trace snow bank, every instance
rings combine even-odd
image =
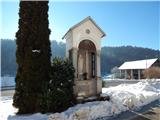
[[[13,97],[0,97],[0,120],[46,120],[48,119],[48,115],[47,114],[43,114],[39,113],[27,115],[15,115],[18,110],[12,106],[13,101],[12,98]]]
[[[123,106],[119,106],[119,105],[112,102],[104,101],[99,101],[95,102],[90,102],[83,104],[79,104],[75,106],[70,108],[64,112],[60,113],[56,113],[49,116],[49,120],[91,120],[95,119],[99,117],[107,116],[111,116],[115,114],[119,114],[120,112],[125,110],[125,107]]]
[[[111,101],[104,101],[90,102],[83,104],[79,104],[73,107],[72,107],[65,111],[61,113],[56,113],[49,116],[49,120],[69,120],[80,119],[91,120],[105,116],[112,116],[120,113],[129,109],[135,109],[147,104],[155,100],[160,98],[160,81],[143,81],[145,82],[140,82],[136,84],[132,84],[130,85],[126,84],[122,84],[116,87],[104,88],[102,89],[103,93],[102,96],[104,96],[108,95],[111,97]]]
[[[16,110],[12,105],[12,98],[10,97],[5,98],[3,97],[0,102],[0,120],[51,120],[78,120],[76,119],[85,120],[95,120],[93,119],[109,116],[113,116],[118,114],[129,109],[136,109],[141,107],[157,99],[160,99],[160,81],[154,81],[148,81],[140,82],[136,84],[122,84],[118,86],[114,87],[106,88],[101,89],[103,93],[102,96],[110,95],[111,99],[110,101],[100,101],[90,102],[83,104],[79,104],[73,107],[71,107],[67,110],[63,112],[59,113],[50,114],[42,114],[38,113],[30,115],[20,115],[22,116],[15,115],[15,112],[17,112],[17,108]]]
[[[143,81],[145,82],[140,82],[136,84],[129,84],[131,85],[126,84],[122,84],[118,86],[109,88],[104,88],[102,89],[103,93],[103,95],[108,94],[110,97],[111,95],[112,100],[118,101],[127,107],[131,109],[132,108],[137,108],[145,105],[155,100],[160,98],[160,81]]]
[[[17,109],[13,108],[12,103],[12,98],[10,97],[3,97],[2,99],[1,97],[0,106],[0,120],[8,120],[7,117],[8,119],[8,115],[14,115],[15,112],[17,112]]]

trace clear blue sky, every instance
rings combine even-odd
[[[107,35],[102,41],[102,46],[117,46],[128,45],[144,47],[156,49],[160,49],[160,2],[55,2],[51,1],[49,4],[49,20],[51,32],[50,39],[52,40],[63,41],[61,38],[69,28],[83,19],[88,16],[91,16],[95,21],[103,30]],[[1,38],[6,38],[15,39],[15,33],[18,28],[18,15],[19,3],[15,2],[7,1],[8,2],[3,1],[1,4],[1,16],[2,21],[1,30],[2,28]]]

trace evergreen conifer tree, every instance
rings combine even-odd
[[[75,70],[72,64],[69,60],[64,60],[60,58],[54,58],[52,62],[51,71],[51,78],[49,86],[48,97],[47,96],[48,102],[48,110],[52,112],[61,112],[74,105],[75,105],[76,101],[74,94],[73,85],[74,87],[74,74]]]
[[[41,110],[41,98],[43,95],[47,90],[47,84],[45,83],[49,82],[50,78],[49,76],[51,67],[50,59],[51,53],[49,37],[50,32],[48,18],[48,1],[20,1],[19,20],[19,29],[16,34],[16,42],[17,46],[16,55],[16,59],[18,66],[16,77],[15,79],[16,83],[15,93],[13,99],[13,105],[20,110],[17,112],[21,114],[24,113],[29,113],[40,112]]]

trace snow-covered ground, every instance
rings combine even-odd
[[[39,113],[30,115],[15,115],[15,114],[17,111],[17,109],[12,106],[12,101],[13,103],[12,97],[1,97],[0,100],[0,120],[46,120],[48,119],[48,115],[47,114],[43,114]]]
[[[1,87],[15,86],[15,77],[8,76],[4,76],[0,78]]]
[[[5,97],[1,98],[0,105],[0,120],[48,120],[46,119],[53,120],[78,120],[76,119],[85,120],[92,120],[101,117],[109,116],[113,116],[118,114],[129,109],[136,109],[141,107],[149,103],[158,99],[160,99],[160,80],[154,80],[150,81],[139,82],[136,84],[122,84],[118,86],[115,87],[105,88],[102,89],[103,94],[101,95],[108,95],[112,98],[111,99],[110,101],[102,101],[90,102],[83,104],[79,104],[73,107],[72,107],[65,111],[61,113],[56,113],[48,115],[49,114],[41,114],[39,113],[30,115],[16,116],[15,113],[18,110],[12,107],[12,98]]]

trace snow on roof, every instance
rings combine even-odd
[[[158,59],[159,58],[154,58],[156,59],[149,59],[141,60],[131,61],[125,62],[118,68],[122,70],[127,69],[146,69],[152,66]]]

